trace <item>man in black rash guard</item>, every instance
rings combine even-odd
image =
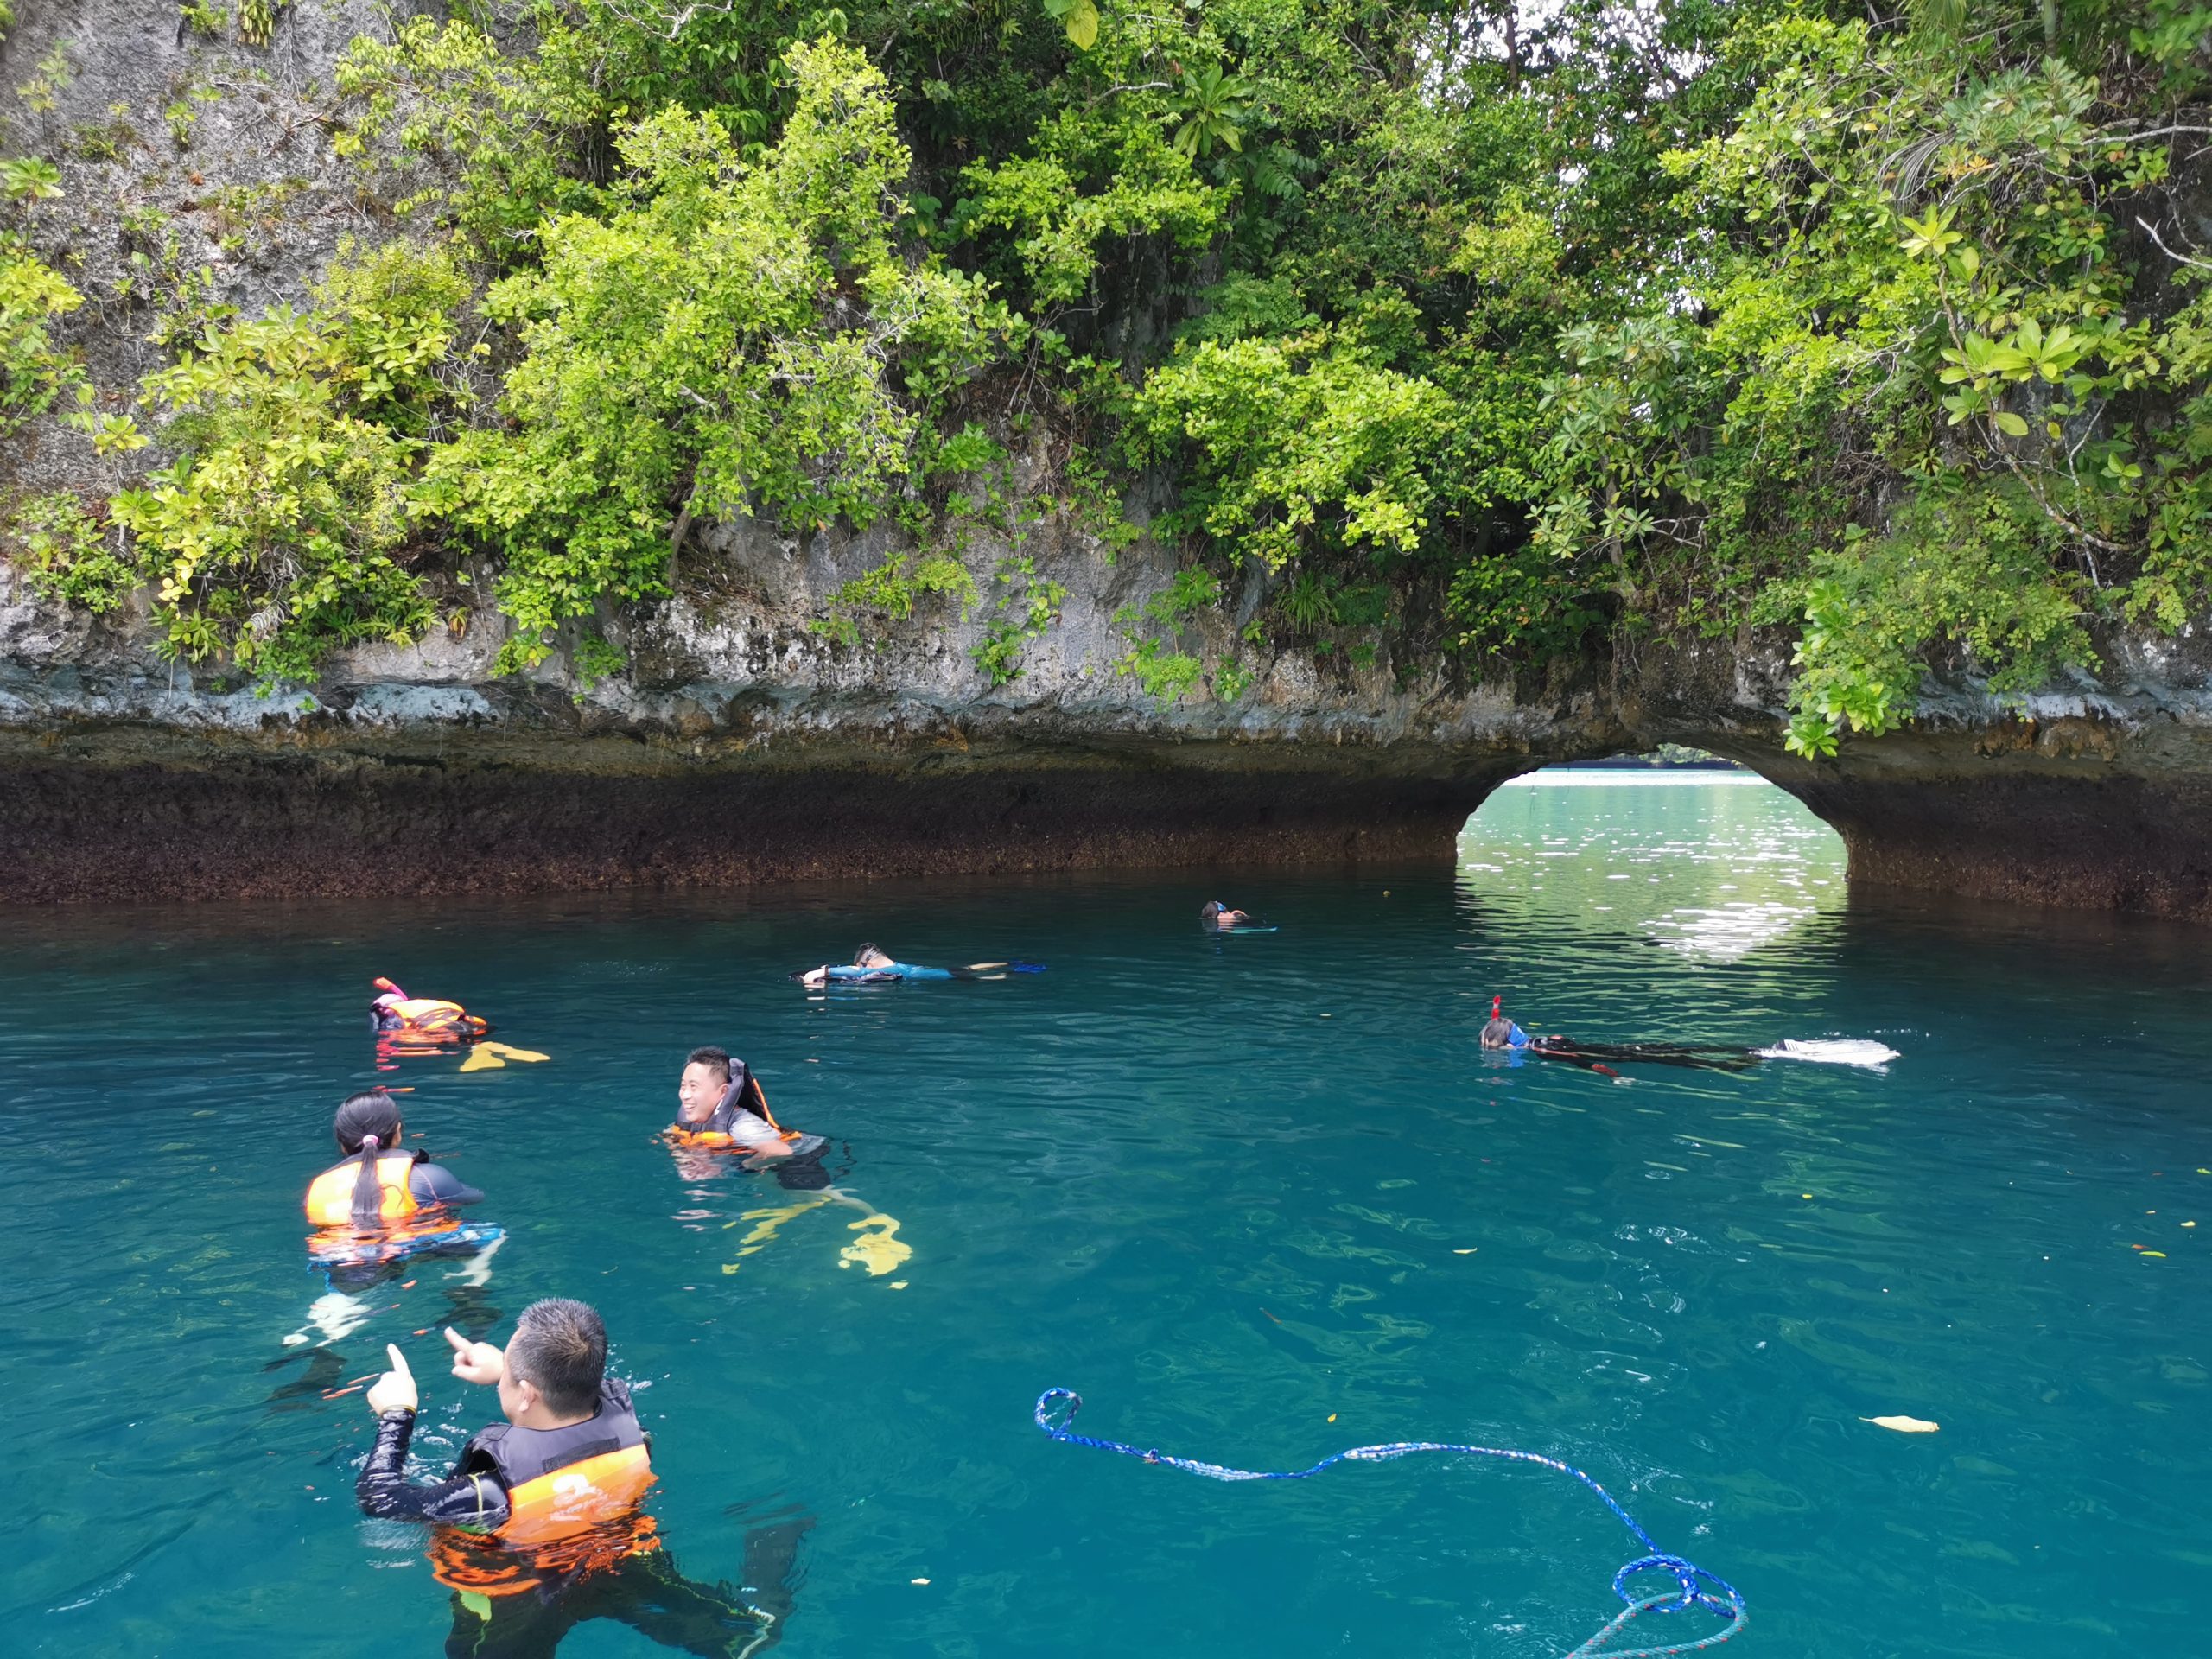
[[[455,1590],[448,1659],[548,1659],[573,1626],[600,1617],[617,1619],[663,1644],[702,1656],[746,1656],[779,1638],[798,1539],[812,1522],[801,1520],[747,1537],[747,1571],[768,1605],[748,1606],[739,1592],[688,1581],[657,1543],[636,1506],[651,1478],[648,1443],[623,1383],[605,1377],[605,1328],[594,1311],[579,1302],[552,1299],[527,1308],[506,1351],[448,1332],[456,1377],[497,1386],[507,1422],[474,1435],[447,1479],[420,1487],[404,1474],[417,1405],[415,1382],[397,1346],[388,1347],[393,1367],[367,1393],[378,1421],[378,1440],[357,1480],[357,1497],[365,1514],[453,1529],[433,1551],[440,1579]]]

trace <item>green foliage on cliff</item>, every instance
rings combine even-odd
[[[1908,717],[1931,668],[2020,690],[2094,657],[2105,624],[2179,630],[2212,599],[2212,254],[2197,243],[2212,108],[2212,12],[2187,0],[1932,0],[1891,19],[1821,0],[1661,0],[1655,4],[1241,0],[1149,9],[1116,0],[884,0],[717,7],[656,0],[495,0],[353,44],[340,74],[330,139],[398,211],[404,240],[345,265],[307,314],[218,324],[144,389],[177,460],[118,499],[182,650],[227,652],[265,677],[304,676],[334,642],[416,631],[484,582],[517,626],[506,664],[525,667],[607,607],[657,601],[712,561],[705,524],[755,516],[787,535],[888,519],[899,540],[884,564],[839,592],[824,630],[849,641],[931,607],[988,616],[979,672],[1002,684],[1060,607],[1021,539],[1045,518],[1116,526],[1111,502],[1143,484],[1184,577],[1123,613],[1124,669],[1157,696],[1238,695],[1269,648],[1412,674],[1635,649],[1640,639],[1772,625],[1796,636],[1794,744],[1810,754]],[[28,345],[1,365],[0,416],[62,388],[48,329],[66,296],[27,292],[0,316]]]
[[[0,437],[19,429],[27,420],[50,409],[62,392],[81,377],[75,359],[58,344],[54,333],[56,321],[83,304],[82,294],[16,240],[0,233]]]
[[[510,660],[525,665],[544,652],[550,628],[607,599],[636,600],[666,592],[691,524],[766,512],[793,528],[870,524],[926,456],[937,405],[998,351],[1013,324],[979,281],[900,247],[908,161],[880,73],[855,52],[827,45],[794,48],[787,58],[799,92],[779,143],[748,168],[717,117],[671,108],[635,124],[620,141],[621,195],[603,216],[567,213],[539,227],[542,264],[500,281],[486,298],[486,315],[512,327],[521,353],[504,388],[505,424],[467,432],[435,453],[416,499],[499,554],[500,602],[520,625]]]
[[[449,378],[454,314],[468,286],[451,258],[394,244],[359,262],[342,261],[317,294],[315,309],[213,325],[171,366],[149,378],[143,401],[160,416],[178,459],[114,499],[115,518],[133,531],[156,586],[158,614],[173,649],[196,662],[219,652],[265,680],[311,679],[318,658],[332,645],[369,639],[407,639],[429,625],[433,600],[410,566],[424,531],[412,496],[416,472],[438,427],[465,397]]]

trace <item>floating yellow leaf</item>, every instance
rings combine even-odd
[[[1896,1432],[1906,1433],[1929,1433],[1937,1432],[1939,1427],[1937,1423],[1905,1415],[1885,1415],[1862,1418],[1861,1421]]]

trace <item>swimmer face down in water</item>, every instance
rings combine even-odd
[[[1508,1050],[1528,1048],[1533,1040],[1517,1024],[1503,1015],[1501,997],[1494,997],[1491,1018],[1481,1029],[1479,1039],[1481,1047],[1486,1050]]]
[[[942,968],[900,963],[873,944],[865,944],[856,952],[850,964],[822,966],[791,976],[809,988],[822,988],[831,984],[877,985],[913,981],[945,981],[1004,978],[1009,971],[1041,971],[1040,964],[1001,962],[969,964],[964,967]]]
[[[901,964],[872,943],[859,947],[849,967],[839,968],[825,964],[799,976],[799,982],[811,988],[822,988],[834,980],[863,983],[902,977]]]

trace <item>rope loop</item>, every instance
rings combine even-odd
[[[1733,1586],[1683,1557],[1662,1550],[1649,1535],[1599,1483],[1582,1470],[1541,1454],[1509,1449],[1438,1442],[1398,1442],[1352,1447],[1336,1452],[1300,1471],[1256,1471],[1201,1462],[1129,1444],[1077,1433],[1072,1427],[1083,1401],[1075,1390],[1055,1387],[1039,1395],[1033,1414],[1038,1427],[1056,1441],[1106,1451],[1224,1482],[1306,1479],[1342,1462],[1385,1462],[1422,1452],[1442,1452],[1534,1465],[1570,1476],[1593,1492],[1648,1552],[1619,1567],[1611,1587],[1624,1606],[1605,1627],[1567,1656],[1565,1659],[1667,1659],[1717,1646],[1741,1631],[1749,1620],[1744,1599]],[[1721,1628],[1694,1640],[1632,1649],[1609,1648],[1608,1643],[1637,1618],[1648,1612],[1679,1612],[1700,1608],[1726,1621]],[[1673,1576],[1675,1593],[1645,1596],[1630,1585],[1636,1576],[1656,1571]]]
[[[1623,1602],[1632,1605],[1646,1600],[1654,1601],[1653,1611],[1678,1611],[1699,1605],[1720,1614],[1741,1604],[1741,1595],[1731,1584],[1682,1557],[1660,1552],[1626,1563],[1614,1574],[1613,1590]],[[1679,1598],[1645,1598],[1629,1586],[1628,1580],[1637,1574],[1649,1571],[1664,1571],[1675,1576],[1681,1591]]]

